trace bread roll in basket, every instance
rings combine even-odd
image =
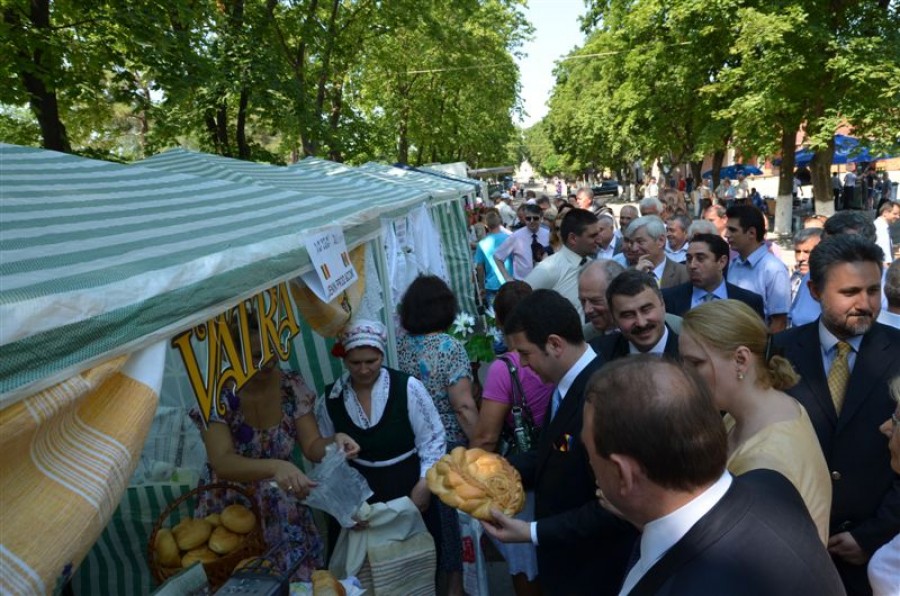
[[[524,506],[525,496],[519,473],[501,456],[477,448],[468,450],[463,447],[457,447],[444,456],[428,471],[426,476],[429,489],[447,505],[461,510],[479,519],[491,521],[491,508],[495,508],[510,516],[520,512]]]

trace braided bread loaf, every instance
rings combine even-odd
[[[467,450],[463,447],[457,447],[444,456],[428,471],[426,476],[429,489],[447,505],[461,510],[479,519],[492,520],[490,511],[493,506],[507,515],[514,515],[524,508],[525,496],[519,473],[500,455],[475,448]]]

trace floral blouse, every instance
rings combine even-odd
[[[406,335],[401,338],[398,346],[399,370],[420,380],[428,390],[437,409],[445,429],[448,446],[455,444],[467,444],[468,441],[459,424],[449,399],[449,387],[465,378],[472,379],[471,365],[464,347],[458,340],[445,333],[435,333],[424,335]]]

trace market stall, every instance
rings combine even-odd
[[[107,583],[101,588],[85,580],[83,593],[141,593],[151,589],[138,572],[147,537],[147,517],[192,484],[178,462],[154,461],[165,467],[166,483],[128,484],[144,450],[154,451],[152,458],[187,448],[166,436],[197,392],[185,382],[183,367],[173,356],[172,337],[205,323],[240,301],[287,286],[285,308],[296,309],[298,324],[289,363],[319,390],[341,370],[329,353],[330,341],[307,323],[301,306],[310,299],[297,280],[314,269],[305,240],[323,230],[338,227],[366,289],[355,298],[358,308],[382,309],[380,319],[390,319],[381,287],[390,285],[384,239],[384,222],[405,221],[443,201],[449,213],[460,195],[438,199],[413,186],[361,183],[366,178],[340,179],[312,171],[306,177],[282,168],[207,156],[176,160],[182,165],[162,168],[162,156],[156,162],[127,166],[23,147],[0,145],[0,197],[3,207],[0,277],[0,435],[8,457],[0,478],[3,499],[0,591],[7,593],[46,593],[71,575],[96,541],[94,563]],[[167,410],[164,422],[156,410],[161,395]],[[464,227],[445,233],[465,238]],[[154,475],[147,465],[144,481]]]

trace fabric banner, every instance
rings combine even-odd
[[[0,412],[0,450],[6,459],[0,476],[0,494],[4,495],[0,522],[3,532],[0,547],[0,594],[43,594],[52,592],[59,581],[66,581],[85,556],[112,517],[135,467],[156,409],[164,365],[165,344],[159,343],[132,355],[115,358],[45,390],[32,395]]]

